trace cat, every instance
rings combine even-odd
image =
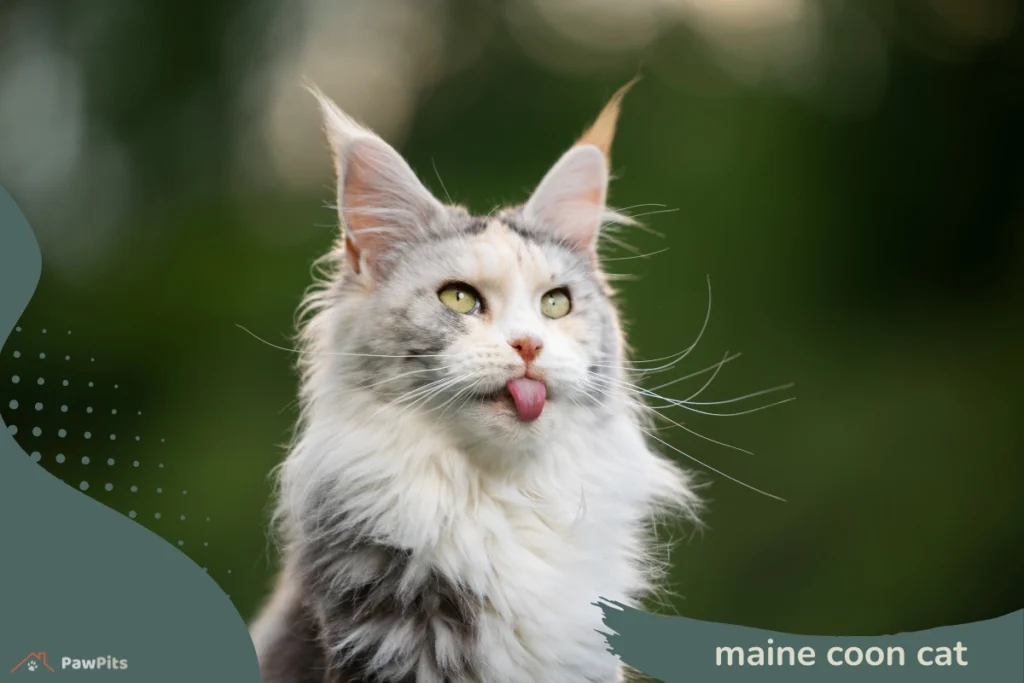
[[[636,606],[660,581],[652,555],[651,522],[667,513],[696,520],[701,505],[690,475],[648,445],[649,413],[628,386],[632,374],[612,290],[596,256],[599,233],[604,224],[629,220],[607,207],[611,147],[622,98],[632,83],[617,91],[585,134],[554,164],[525,203],[478,216],[434,198],[397,151],[311,86],[320,104],[336,170],[341,237],[324,259],[326,278],[306,296],[300,329],[301,417],[291,450],[277,470],[276,522],[283,564],[272,594],[250,627],[264,683],[610,683],[624,680],[624,665],[607,649],[599,599]]]

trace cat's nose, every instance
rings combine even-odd
[[[540,353],[543,347],[541,340],[534,336],[527,335],[509,341],[509,344],[515,349],[522,359],[528,363],[533,361]]]

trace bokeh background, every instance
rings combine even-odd
[[[714,417],[674,410],[669,415],[707,436],[757,453],[728,450],[673,427],[661,436],[710,466],[787,500],[784,504],[709,472],[707,530],[670,526],[673,598],[655,608],[698,618],[816,634],[873,634],[982,619],[1024,607],[1024,360],[1024,56],[1018,4],[1009,0],[492,0],[229,0],[65,3],[58,0],[5,0],[0,7],[0,178],[36,229],[45,261],[39,290],[0,359],[0,413],[41,466],[175,543],[216,579],[248,619],[265,593],[276,558],[266,535],[270,470],[281,458],[295,415],[294,355],[253,338],[286,346],[312,263],[335,237],[331,168],[314,101],[300,86],[307,77],[400,149],[430,188],[482,213],[497,203],[521,201],[620,85],[640,71],[646,77],[625,102],[614,154],[613,204],[644,216],[648,230],[629,229],[604,246],[609,268],[619,274],[633,343],[642,359],[668,355],[691,344],[705,318],[709,276],[714,300],[706,334],[684,363],[649,380],[652,387],[740,352],[701,397],[711,402],[794,381],[796,401],[744,416]],[[771,402],[770,395],[706,408],[731,413]],[[684,399],[703,383],[701,377],[672,386],[670,396]]]

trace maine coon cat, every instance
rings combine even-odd
[[[328,278],[306,298],[307,315],[301,327],[301,419],[291,451],[278,470],[277,520],[283,559],[277,586],[251,630],[265,682],[406,683],[612,683],[623,679],[622,664],[606,650],[599,598],[635,605],[657,582],[649,526],[663,512],[692,515],[699,505],[686,475],[647,443],[647,412],[627,386],[631,372],[612,292],[595,251],[602,224],[623,219],[607,207],[611,144],[625,87],[616,93],[589,130],[554,164],[525,204],[478,216],[434,198],[395,150],[317,91],[335,161],[341,238],[326,259]]]

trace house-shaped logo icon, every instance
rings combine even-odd
[[[10,671],[13,673],[21,669],[33,672],[44,668],[54,673],[54,669],[48,664],[47,659],[46,652],[39,651],[30,653]]]

